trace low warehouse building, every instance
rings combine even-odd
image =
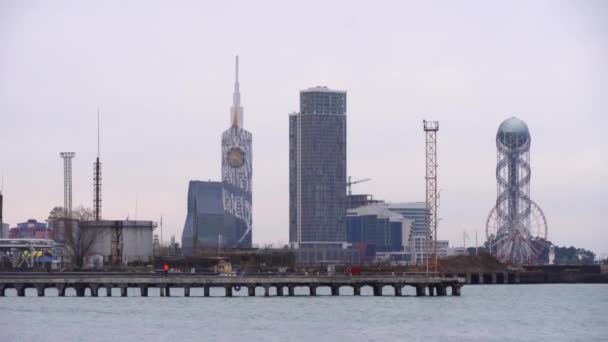
[[[80,227],[81,231],[88,236],[89,246],[84,245],[86,248],[86,255],[90,257],[90,263],[98,264],[103,259],[103,264],[118,265],[125,265],[130,262],[150,262],[153,258],[153,231],[156,227],[156,223],[151,221],[111,220],[102,220],[98,221],[80,221]]]

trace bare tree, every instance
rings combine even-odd
[[[85,258],[89,253],[93,251],[93,248],[96,242],[100,237],[101,234],[99,230],[94,227],[85,227],[78,224],[78,221],[68,219],[66,222],[66,231],[64,242],[64,250],[73,264],[77,269],[83,269]]]
[[[100,230],[82,223],[94,220],[94,210],[81,206],[72,211],[72,218],[66,218],[62,207],[56,207],[49,213],[49,225],[53,227],[53,232],[55,241],[64,246],[63,251],[64,256],[75,269],[82,269],[84,265],[86,256],[92,252],[95,244],[99,239],[101,235]]]

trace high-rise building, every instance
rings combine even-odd
[[[300,112],[291,114],[289,118],[290,160],[290,242],[296,249],[305,244],[342,243],[346,241],[346,227],[345,223],[346,207],[346,109],[346,92],[333,90],[323,87],[314,87],[300,92]]]
[[[230,127],[222,135],[221,147],[222,151],[222,182],[214,182],[190,181],[188,193],[188,212],[182,236],[182,245],[184,254],[188,255],[199,249],[220,248],[250,248],[252,244],[252,134],[243,128],[243,108],[240,101],[238,55],[236,61],[236,77],[233,96],[233,104],[230,111]]]
[[[240,94],[238,72],[238,55],[236,61],[236,74],[233,97],[233,105],[231,109],[231,127],[222,134],[222,178],[224,210],[235,218],[235,226],[228,229],[234,232],[234,241],[230,235],[226,246],[235,247],[251,247],[252,241],[252,134],[243,128],[243,109],[240,102]]]

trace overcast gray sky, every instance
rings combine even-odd
[[[102,106],[103,217],[110,219],[136,218],[157,220],[163,214],[165,241],[172,233],[181,241],[189,179],[220,180],[220,135],[229,125],[235,53],[241,56],[241,88],[246,128],[253,133],[254,243],[288,242],[288,113],[298,109],[299,90],[318,84],[348,91],[348,175],[374,180],[354,186],[354,192],[367,193],[388,201],[424,201],[424,149],[423,118],[439,120],[439,184],[441,197],[439,237],[461,246],[463,229],[473,238],[477,230],[482,241],[486,218],[496,199],[495,165],[496,161],[495,133],[502,120],[515,115],[528,123],[532,136],[531,160],[532,166],[531,195],[549,218],[549,239],[559,245],[573,245],[608,254],[608,162],[605,155],[608,148],[608,1],[196,1],[0,1],[0,172],[4,175],[5,221],[14,224],[32,217],[44,221],[52,207],[63,203],[61,151],[74,151],[74,204],[92,206],[93,164],[96,152],[96,110]]]

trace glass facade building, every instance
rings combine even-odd
[[[421,263],[425,260],[425,256],[428,255],[427,236],[427,211],[425,202],[413,202],[409,203],[388,203],[388,209],[400,214],[404,217],[414,221],[412,227],[409,238],[409,252],[411,256],[410,261],[417,263]]]
[[[304,243],[346,242],[346,226],[345,222],[346,204],[346,92],[332,90],[325,87],[315,87],[300,92],[300,113],[290,114],[289,121],[290,209],[290,243],[296,247]]]
[[[195,250],[206,248],[217,248],[225,237],[224,226],[225,216],[222,199],[222,182],[189,181],[187,215],[182,236],[182,248],[185,255],[190,255]]]
[[[395,212],[388,210],[385,204],[373,204],[354,209],[350,209],[347,214],[346,219],[347,242],[357,244],[371,245],[378,252],[403,252],[409,244],[409,240],[410,232],[413,220],[408,219]]]

